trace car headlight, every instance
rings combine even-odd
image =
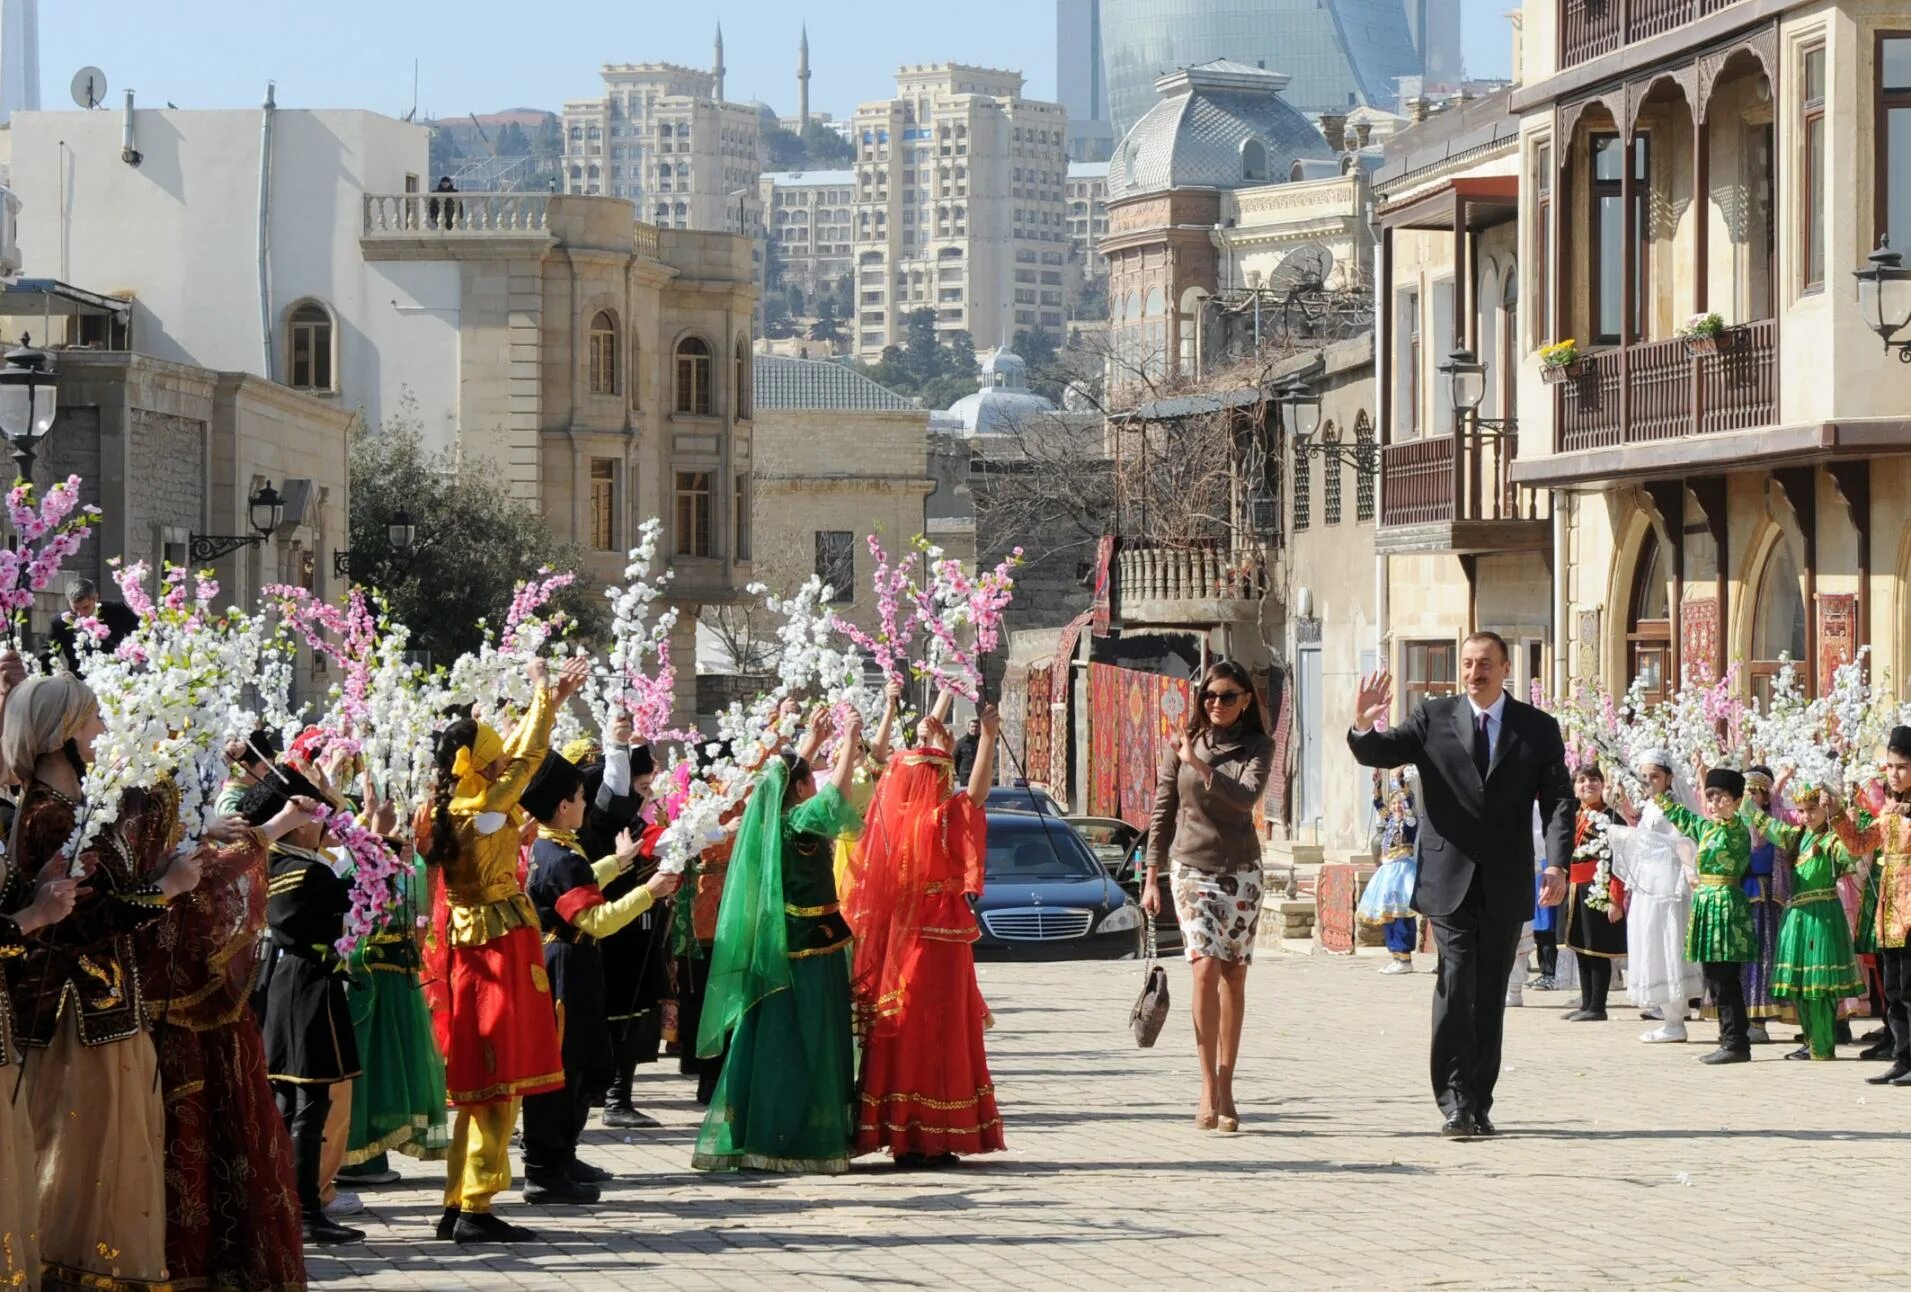
[[[1140,909],[1132,902],[1126,902],[1121,906],[1108,913],[1101,922],[1097,932],[1114,933],[1139,928],[1141,921]]]

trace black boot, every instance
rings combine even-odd
[[[435,1238],[439,1241],[453,1241],[457,1222],[461,1213],[460,1208],[453,1206],[445,1208],[435,1230]]]
[[[596,1184],[583,1182],[566,1175],[528,1179],[523,1197],[526,1203],[532,1205],[589,1205],[600,1201],[600,1190]]]
[[[365,1237],[364,1231],[339,1224],[327,1217],[322,1210],[315,1213],[303,1211],[301,1216],[304,1241],[309,1245],[324,1246],[362,1242]]]
[[[491,1213],[461,1213],[455,1225],[454,1241],[461,1245],[492,1243],[508,1244],[538,1242],[537,1235],[531,1230],[505,1222]]]

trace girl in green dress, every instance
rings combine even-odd
[[[1697,872],[1685,951],[1686,959],[1700,963],[1720,1019],[1720,1047],[1700,1060],[1710,1065],[1750,1061],[1749,1028],[1742,979],[1742,966],[1757,956],[1750,907],[1740,884],[1750,866],[1750,832],[1739,813],[1745,787],[1743,774],[1728,768],[1713,768],[1705,774],[1705,817],[1688,809],[1665,793],[1656,802],[1671,826],[1698,843]]]
[[[696,1040],[699,1056],[711,1057],[730,1046],[692,1157],[695,1169],[846,1173],[853,1131],[854,1071],[848,950],[852,936],[838,909],[833,862],[835,838],[860,824],[845,795],[860,755],[860,724],[852,716],[842,734],[830,780],[818,788],[808,761],[827,734],[827,720],[818,716],[797,755],[772,756],[752,794],[736,837],[719,911],[707,992]]]
[[[1834,1058],[1837,1002],[1863,989],[1856,963],[1847,918],[1836,887],[1838,877],[1857,871],[1859,864],[1829,828],[1831,797],[1822,786],[1802,782],[1792,795],[1803,825],[1788,825],[1757,811],[1753,821],[1766,837],[1795,856],[1793,891],[1778,936],[1772,984],[1774,998],[1793,1000],[1807,1044],[1786,1058],[1828,1060]]]

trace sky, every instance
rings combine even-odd
[[[74,72],[88,64],[104,70],[112,103],[133,88],[142,107],[253,107],[262,101],[267,80],[275,80],[281,107],[366,108],[401,116],[413,106],[413,60],[420,116],[448,116],[525,106],[558,110],[565,100],[600,94],[597,70],[604,62],[666,61],[708,67],[715,23],[724,24],[730,99],[765,99],[787,115],[794,113],[794,71],[803,0],[715,0],[691,4],[641,0],[452,0],[333,0],[298,5],[278,0],[48,0],[40,5],[42,107],[65,108]],[[809,18],[812,110],[847,117],[859,102],[889,97],[900,64],[954,61],[1020,69],[1027,77],[1030,97],[1050,98],[1055,86],[1053,5],[1042,0],[877,0],[870,5],[833,4]],[[1510,59],[1505,0],[1460,0],[1468,71],[1477,76],[1506,76]],[[887,13],[891,21],[871,24],[869,13]]]

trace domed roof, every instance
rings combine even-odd
[[[1039,418],[1056,410],[1052,401],[1026,388],[1026,362],[1004,346],[986,355],[979,364],[981,389],[957,401],[948,411],[950,419],[961,421],[961,434],[967,437],[1013,433],[1026,429]]]
[[[1155,84],[1161,98],[1118,144],[1110,163],[1107,194],[1110,201],[1179,188],[1233,189],[1286,181],[1298,159],[1331,159],[1337,154],[1306,116],[1279,96],[1289,79],[1286,75],[1225,60],[1216,60],[1163,76]]]

